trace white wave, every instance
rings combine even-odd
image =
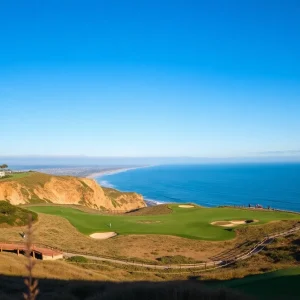
[[[100,186],[106,187],[109,188],[115,188],[115,186],[109,182],[105,180],[101,180],[103,181],[100,181]]]
[[[166,204],[169,202],[165,202],[152,199],[146,198],[144,196],[144,201],[146,202],[147,206],[153,206],[155,205]],[[149,201],[149,205],[148,204]]]

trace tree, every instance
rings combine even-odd
[[[8,168],[8,165],[7,164],[4,164],[0,165],[1,170],[2,169],[4,169]]]

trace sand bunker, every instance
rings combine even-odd
[[[209,224],[219,226],[226,227],[233,227],[239,225],[250,224],[256,222],[258,222],[258,220],[235,220],[231,221],[216,221]]]
[[[117,235],[117,233],[113,232],[105,232],[101,233],[94,233],[90,235],[91,238],[96,239],[107,239],[113,237]]]
[[[192,205],[180,205],[177,207],[182,208],[194,208],[194,206]]]

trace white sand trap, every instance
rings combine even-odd
[[[94,233],[90,235],[91,238],[96,239],[107,239],[113,237],[117,235],[117,233],[113,232],[105,232],[101,233]]]
[[[238,225],[251,224],[259,221],[257,220],[238,220],[234,221],[216,221],[209,224],[214,225],[225,227],[233,227]]]
[[[194,208],[194,206],[192,205],[180,205],[177,207],[182,208]]]

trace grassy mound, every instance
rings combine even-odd
[[[81,232],[88,235],[95,232],[115,231],[118,235],[133,234],[148,234],[171,235],[202,240],[214,240],[216,241],[232,239],[236,236],[235,230],[211,225],[210,223],[219,220],[232,220],[249,219],[260,220],[256,224],[263,224],[271,221],[288,220],[299,220],[300,216],[296,214],[282,212],[250,210],[230,208],[205,208],[197,207],[185,210],[180,208],[176,205],[169,205],[173,212],[169,214],[147,215],[134,215],[130,214],[120,215],[102,215],[90,214],[77,210],[63,207],[47,206],[41,206],[31,207],[30,209],[36,212],[57,215],[65,218]],[[248,224],[245,228],[256,225]]]
[[[80,256],[75,256],[68,258],[67,261],[77,263],[88,263],[88,259],[86,257]]]
[[[31,214],[32,216],[33,221],[36,221],[38,217],[36,213],[35,212],[31,212],[25,209],[14,206],[9,203],[10,202],[4,201],[0,201],[0,225],[5,226],[5,225],[14,226],[22,226],[27,224],[28,222],[28,215]]]
[[[142,208],[136,211],[130,212],[126,214],[128,215],[135,216],[154,215],[161,215],[168,214],[172,213],[172,209],[169,208],[169,205],[163,204],[161,205],[154,206]]]

